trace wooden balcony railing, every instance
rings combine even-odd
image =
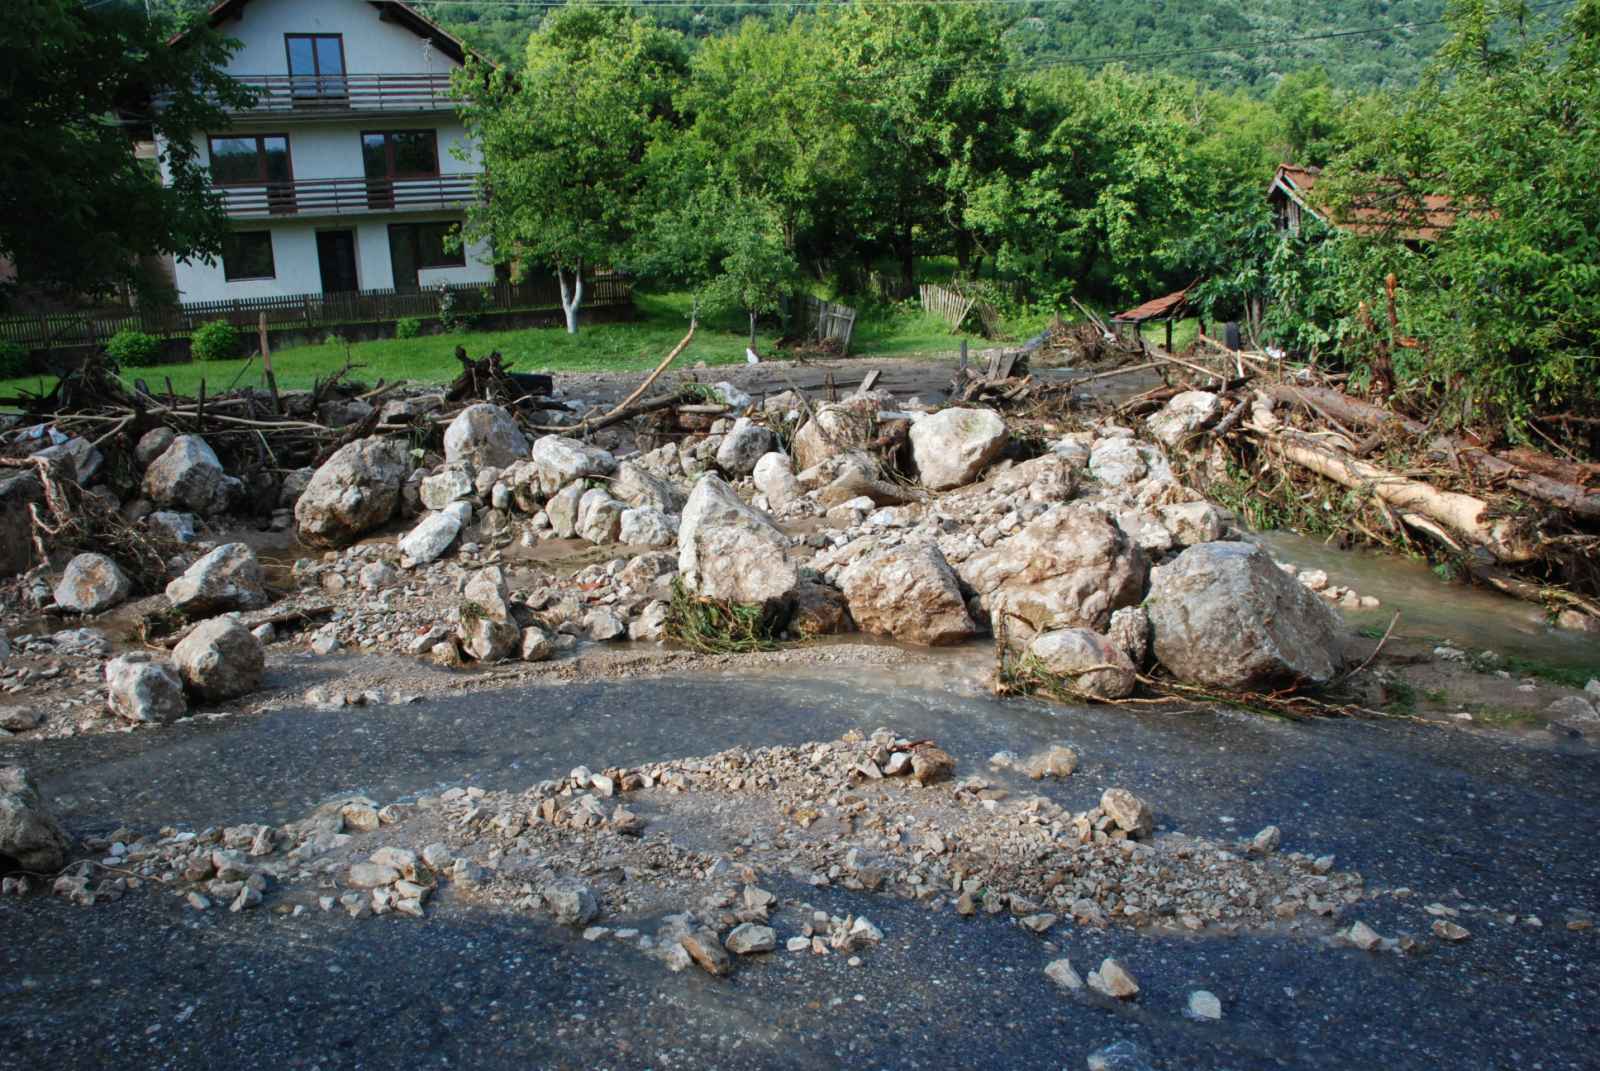
[[[456,209],[475,200],[478,174],[464,173],[414,179],[379,179],[357,178],[311,179],[259,185],[219,187],[227,214],[233,218],[267,218],[285,216],[338,216],[387,212],[430,211]]]
[[[236,81],[255,91],[257,98],[254,107],[237,111],[241,115],[272,114],[313,115],[317,113],[446,111],[455,108],[448,73],[406,73],[402,74],[354,74],[310,76],[240,74],[233,77]]]

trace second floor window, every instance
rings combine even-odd
[[[341,35],[286,34],[285,39],[294,99],[302,101],[341,100],[347,96],[346,69]]]
[[[219,186],[265,185],[292,182],[292,168],[287,135],[248,135],[211,137],[209,143],[211,164],[210,171],[213,183]]]
[[[362,133],[362,145],[365,176],[369,179],[386,179],[431,178],[439,174],[436,132],[432,130],[401,130]]]

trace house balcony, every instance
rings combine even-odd
[[[478,173],[460,173],[426,178],[390,179],[347,178],[309,179],[256,185],[215,187],[223,197],[226,214],[233,219],[257,219],[327,217],[459,210],[477,200]]]
[[[353,74],[316,76],[239,74],[234,79],[257,94],[254,107],[229,111],[237,119],[292,117],[296,120],[339,119],[378,113],[394,115],[453,111],[456,107],[449,73],[408,73],[404,74]]]

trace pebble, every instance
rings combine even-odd
[[[1222,1008],[1219,998],[1213,993],[1207,990],[1197,990],[1190,993],[1187,1004],[1187,1013],[1189,1017],[1199,1020],[1220,1020],[1222,1016]]]
[[[1088,980],[1089,987],[1107,996],[1124,1000],[1132,999],[1139,993],[1140,987],[1135,979],[1120,962],[1113,958],[1107,957],[1102,962],[1098,970],[1090,973]]]

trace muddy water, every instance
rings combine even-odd
[[[1550,627],[1540,607],[1489,590],[1441,580],[1422,562],[1372,551],[1335,549],[1314,538],[1287,531],[1271,531],[1254,535],[1278,560],[1327,571],[1331,583],[1352,587],[1361,594],[1378,597],[1383,606],[1373,611],[1343,611],[1351,628],[1385,628],[1396,611],[1402,615],[1395,636],[1422,641],[1448,642],[1470,652],[1486,650],[1579,669],[1590,668],[1600,677],[1600,639]]]

